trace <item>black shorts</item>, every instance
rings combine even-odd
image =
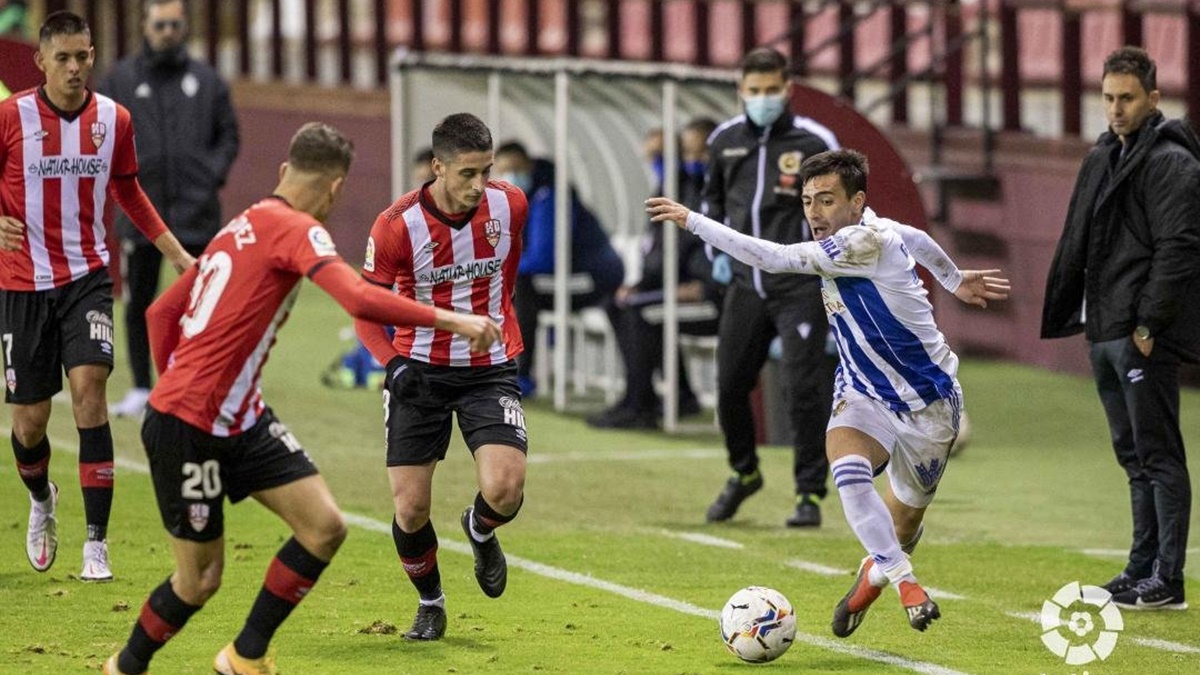
[[[112,280],[106,267],[55,289],[40,291],[18,291],[0,290],[0,335],[5,371],[5,403],[28,404],[47,400],[62,390],[62,374],[77,366],[93,364],[113,365],[113,309]]]
[[[398,358],[388,365],[392,374],[384,391],[387,466],[421,465],[445,458],[451,431],[451,412],[456,413],[461,434],[471,453],[486,444],[502,444],[527,452],[527,437],[515,362],[483,367],[454,367],[433,365],[420,361]]]
[[[317,469],[292,433],[267,409],[250,431],[231,437],[215,437],[171,415],[147,408],[142,433],[163,525],[173,537],[194,541],[211,541],[223,535],[223,498],[227,495],[232,503],[237,503],[254,492],[284,485],[318,473]]]

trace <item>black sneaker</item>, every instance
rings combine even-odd
[[[729,520],[736,512],[742,502],[763,487],[762,472],[757,471],[749,476],[735,475],[728,480],[724,488],[713,503],[709,506],[706,512],[706,522],[717,522]]]
[[[619,405],[608,409],[601,413],[586,418],[587,424],[595,428],[610,429],[657,429],[656,415],[652,412],[641,412]]]
[[[1138,581],[1135,587],[1113,596],[1112,603],[1124,609],[1139,610],[1184,610],[1188,608],[1184,594],[1184,580],[1170,581],[1158,576],[1152,576]]]
[[[797,502],[794,514],[786,520],[786,525],[793,528],[808,527],[819,527],[821,524],[821,515],[820,508],[816,500],[811,495],[805,494],[797,496]]]
[[[472,507],[467,507],[461,518],[461,523],[467,538],[473,550],[475,565],[475,576],[482,590],[488,597],[496,598],[503,594],[506,586],[507,574],[506,560],[497,538],[494,533],[487,541],[481,542],[476,541],[471,532]]]
[[[1122,572],[1101,586],[1113,596],[1127,592],[1135,588],[1140,578],[1129,574],[1126,570]]]
[[[419,604],[412,627],[402,635],[406,640],[423,641],[439,640],[444,636],[447,625],[447,617],[443,608],[435,605]]]

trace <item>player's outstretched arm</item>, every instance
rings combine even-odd
[[[181,319],[187,311],[191,291],[199,272],[197,266],[191,266],[146,310],[147,329],[150,347],[156,368],[160,374],[164,372],[169,364],[169,358],[182,336]]]
[[[134,225],[163,255],[172,265],[178,274],[194,265],[195,260],[183,247],[167,227],[141,187],[136,176],[113,178],[110,184],[116,200]]]
[[[993,276],[1003,273],[998,268],[989,270],[961,270],[962,281],[958,288],[953,294],[965,303],[987,308],[987,300],[1007,300],[1011,290],[1011,285],[1009,279],[999,276]]]
[[[485,351],[501,336],[498,326],[487,317],[449,312],[421,304],[373,285],[361,279],[345,261],[337,260],[324,265],[312,275],[312,280],[330,295],[356,319],[356,328],[363,322],[387,325],[435,326],[467,337],[473,351]]]

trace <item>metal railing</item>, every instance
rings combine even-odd
[[[1084,77],[1085,57],[1096,49],[1094,40],[1084,41],[1085,24],[1098,16],[1119,17],[1121,42],[1140,45],[1162,32],[1167,21],[1172,35],[1181,34],[1184,54],[1160,54],[1160,81],[1165,70],[1176,70],[1168,95],[1180,98],[1193,116],[1200,116],[1200,0],[740,0],[488,0],[483,3],[464,0],[215,0],[191,3],[194,47],[230,77],[370,88],[386,84],[388,57],[397,46],[412,50],[523,56],[565,56],[644,61],[686,61],[699,66],[734,67],[741,52],[758,44],[773,43],[794,56],[800,77],[834,76],[844,97],[854,101],[864,77],[885,79],[892,123],[910,125],[907,95],[910,83],[937,80],[945,93],[937,116],[949,127],[964,126],[964,88],[999,81],[1001,119],[982,126],[1012,131],[1023,130],[1022,101],[1031,89],[1056,91],[1060,97],[1063,135],[1081,134],[1082,96],[1097,78]],[[56,9],[70,8],[85,14],[96,29],[102,67],[139,46],[141,0],[35,0],[30,4],[33,21]],[[1022,74],[1029,66],[1022,53],[1050,38],[1059,42],[1057,75],[1040,81]],[[880,61],[859,68],[856,64],[878,43],[894,45]],[[866,24],[865,17],[888,11],[887,32]],[[836,59],[795,58],[811,54],[818,45],[834,51]],[[915,13],[926,14],[925,29],[912,34],[908,19]],[[939,48],[919,57],[908,48],[926,41]],[[1032,20],[1041,32],[1032,38],[1021,30]],[[993,42],[981,57],[970,45]],[[972,57],[977,67],[969,74],[965,65]]]

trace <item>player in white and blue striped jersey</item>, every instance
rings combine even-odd
[[[851,635],[886,585],[894,584],[912,627],[923,631],[941,612],[916,580],[909,556],[921,534],[923,516],[941,479],[962,415],[962,393],[956,378],[958,361],[935,324],[930,303],[915,269],[918,263],[929,269],[943,286],[965,302],[985,307],[988,300],[1006,299],[1011,286],[996,270],[960,271],[936,243],[920,230],[879,217],[866,207],[867,160],[852,149],[815,154],[801,165],[802,200],[815,241],[785,245],[748,237],[669,200],[658,198],[646,202],[653,221],[674,221],[735,258],[767,272],[819,275],[825,308],[837,340],[840,362],[825,446],[848,523],[869,554],[863,561],[853,588],[836,606],[831,629],[839,638]],[[886,469],[890,481],[883,498],[874,490],[873,478]]]

